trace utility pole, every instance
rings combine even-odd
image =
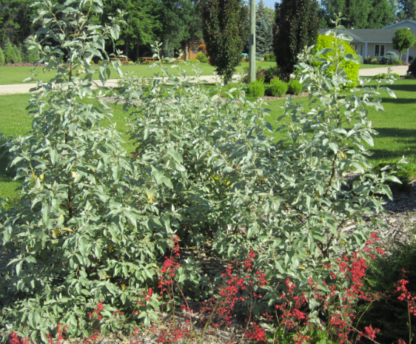
[[[249,82],[251,82],[255,81],[256,77],[256,21],[256,0],[250,0],[250,24],[249,47]]]

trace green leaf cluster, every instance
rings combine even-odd
[[[5,57],[2,49],[0,47],[0,65],[4,65],[5,63]]]
[[[341,37],[335,38],[330,35],[319,35],[315,48],[313,49],[313,53],[316,53],[325,50],[324,54],[320,55],[320,59],[316,61],[316,66],[322,65],[321,59],[324,59],[333,62],[337,55],[341,55],[346,56],[339,60],[339,64],[338,66],[334,63],[325,71],[329,74],[334,73],[337,68],[343,69],[346,74],[349,81],[348,85],[344,86],[348,89],[356,87],[358,85],[359,67],[359,60],[357,54],[351,45],[347,41],[348,37]]]

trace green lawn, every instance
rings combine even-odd
[[[398,99],[392,99],[387,94],[383,94],[384,112],[377,112],[373,109],[370,110],[369,119],[373,122],[373,126],[380,134],[374,138],[375,146],[373,150],[374,154],[372,158],[373,163],[386,162],[397,162],[404,154],[410,163],[416,166],[416,115],[416,79],[408,80],[400,79],[391,87],[396,94]],[[13,135],[21,135],[30,129],[31,121],[26,114],[25,108],[30,95],[9,95],[0,97],[0,123],[2,123],[0,131],[6,136]],[[0,197],[12,196],[18,184],[12,181],[12,177],[5,172],[5,161],[0,160]],[[117,124],[118,131],[125,133],[128,121],[120,106],[113,105],[114,113],[113,119]],[[268,107],[272,110],[270,120],[272,122],[283,113],[282,107],[284,100],[270,101]],[[128,136],[124,135],[126,140],[125,148],[130,151],[134,149],[128,140]],[[307,102],[307,98],[297,98],[297,102]]]
[[[11,84],[19,84],[24,82],[22,81],[30,76],[30,72],[34,67],[14,67],[0,66],[0,85]],[[122,66],[122,72],[130,72],[136,75],[146,77],[152,77],[157,69],[153,69],[149,70],[149,65],[126,65],[128,66]],[[45,81],[49,81],[56,73],[52,71],[44,72],[41,66],[34,69],[38,79]],[[202,75],[213,75],[216,68],[206,63],[201,63],[197,65],[202,71]],[[256,62],[257,67],[268,68],[276,65],[275,62]],[[249,66],[249,63],[243,62],[237,68],[236,73],[243,73],[245,68]],[[192,68],[194,66],[182,64],[182,67],[191,75],[193,75]],[[110,78],[119,78],[119,77],[115,70],[112,70]],[[95,80],[99,80],[98,73],[94,77]],[[171,65],[164,65],[170,69]],[[98,65],[93,67],[98,70]]]

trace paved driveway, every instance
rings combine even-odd
[[[13,94],[19,94],[28,93],[31,88],[35,87],[35,84],[15,84],[13,85],[0,85],[0,95]],[[360,76],[373,76],[382,73],[387,73],[388,67],[381,67],[379,68],[374,68],[362,69],[358,72]],[[408,67],[406,66],[395,66],[390,68],[392,68],[393,72],[397,73],[400,75],[406,75]],[[212,75],[213,76],[201,76],[200,79],[210,83],[214,82],[217,77]],[[112,87],[117,86],[118,79],[111,79],[106,82],[106,87]],[[238,75],[235,75],[234,78],[238,78]]]

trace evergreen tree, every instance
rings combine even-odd
[[[256,16],[256,55],[258,59],[262,58],[265,54],[271,52],[273,49],[273,33],[272,22],[270,21],[266,12],[263,0],[260,0],[257,11]]]
[[[391,24],[395,21],[397,8],[396,7],[396,2],[392,0],[373,0],[372,6],[367,21],[367,28],[381,28]]]
[[[0,46],[0,65],[4,65],[5,63],[5,57],[2,49],[1,48]]]
[[[281,68],[283,72],[291,73],[297,61],[297,55],[302,51],[305,46],[309,46],[315,44],[317,39],[319,22],[318,13],[318,2],[315,0],[282,0],[282,3],[276,3],[276,13],[274,39],[274,50],[276,57],[277,65]]]
[[[22,63],[22,58],[20,50],[15,44],[13,47],[13,62],[16,63]]]
[[[13,47],[10,41],[9,40],[6,44],[5,50],[4,53],[5,59],[5,63],[13,63],[14,61],[14,52]]]
[[[247,42],[249,29],[246,20],[241,20],[248,17],[248,8],[244,5],[242,0],[207,0],[204,4],[202,9],[203,17],[203,35],[211,65],[215,66],[218,74],[224,76],[225,85],[232,78],[235,68],[240,62],[244,46]]]

